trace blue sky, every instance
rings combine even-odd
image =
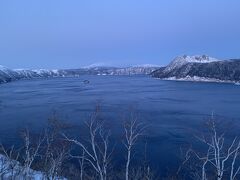
[[[94,63],[108,63],[113,65],[154,64],[165,65],[177,55],[187,54],[191,55],[198,54],[207,54],[214,57],[222,59],[231,58],[240,58],[240,25],[239,21],[240,17],[240,0],[201,0],[197,1],[191,0],[43,0],[39,1],[27,0],[2,0],[0,3],[0,64],[13,68],[75,68]]]

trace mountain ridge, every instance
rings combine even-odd
[[[151,66],[147,67],[138,66],[134,67],[135,66],[127,67],[108,67],[98,66],[90,67],[86,67],[75,69],[54,69],[56,70],[38,69],[34,70],[28,69],[18,69],[12,70],[0,65],[0,83],[4,83],[22,79],[46,78],[55,77],[74,77],[84,75],[140,75],[149,74],[155,70],[156,70],[160,67],[155,67]]]

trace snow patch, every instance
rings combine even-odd
[[[14,179],[23,180],[27,178],[21,173],[23,170],[23,168],[19,162],[14,160],[10,159],[7,157],[1,154],[0,155],[0,164],[1,178],[6,179]],[[44,174],[43,172],[37,171],[31,169],[30,172],[30,176],[32,176],[28,179],[41,180],[47,179]],[[67,180],[66,178],[58,177],[57,176],[56,180]]]

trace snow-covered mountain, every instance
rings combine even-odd
[[[16,71],[12,70],[0,65],[0,83],[4,82],[8,82],[14,79],[19,79],[18,75]]]
[[[160,68],[152,73],[152,76],[158,78],[169,80],[174,80],[197,81],[203,81],[226,82],[236,82],[234,83],[240,82],[240,60],[220,60],[204,55],[200,56],[179,56],[174,59],[170,64],[165,67]]]
[[[112,67],[94,66],[90,66],[82,68],[76,69],[55,70],[39,69],[37,70],[19,69],[12,70],[7,68],[3,66],[0,66],[0,83],[8,82],[21,79],[43,78],[56,77],[71,77],[85,75],[140,75],[149,74],[159,68],[159,66],[146,66],[126,67],[122,68],[118,67]]]
[[[207,63],[220,61],[222,61],[215,58],[210,57],[206,55],[201,55],[203,56],[198,55],[192,56],[182,55],[184,56],[179,56],[174,59],[165,69],[164,71],[167,72],[171,71],[177,68],[179,68],[184,65],[190,63]]]
[[[63,72],[61,70],[61,74],[59,70],[42,70],[44,69],[38,70],[26,70],[20,69],[12,70],[2,66],[0,66],[0,83],[8,82],[21,79],[39,78],[48,77],[58,77],[63,76]]]

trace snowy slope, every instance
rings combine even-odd
[[[207,63],[220,61],[222,61],[205,55],[199,56],[201,55],[189,56],[185,55],[183,56],[179,56],[174,59],[165,69],[164,71],[167,72],[171,71],[177,68],[179,68],[184,65],[188,63]]]
[[[1,179],[6,179],[6,180],[10,179],[23,180],[29,179],[34,180],[48,180],[48,179],[44,174],[43,172],[37,171],[30,169],[30,177],[26,178],[23,173],[23,168],[19,162],[12,159],[9,159],[8,157],[1,154],[0,155],[0,165]],[[67,179],[62,177],[58,177],[54,179],[57,180],[67,180]]]

